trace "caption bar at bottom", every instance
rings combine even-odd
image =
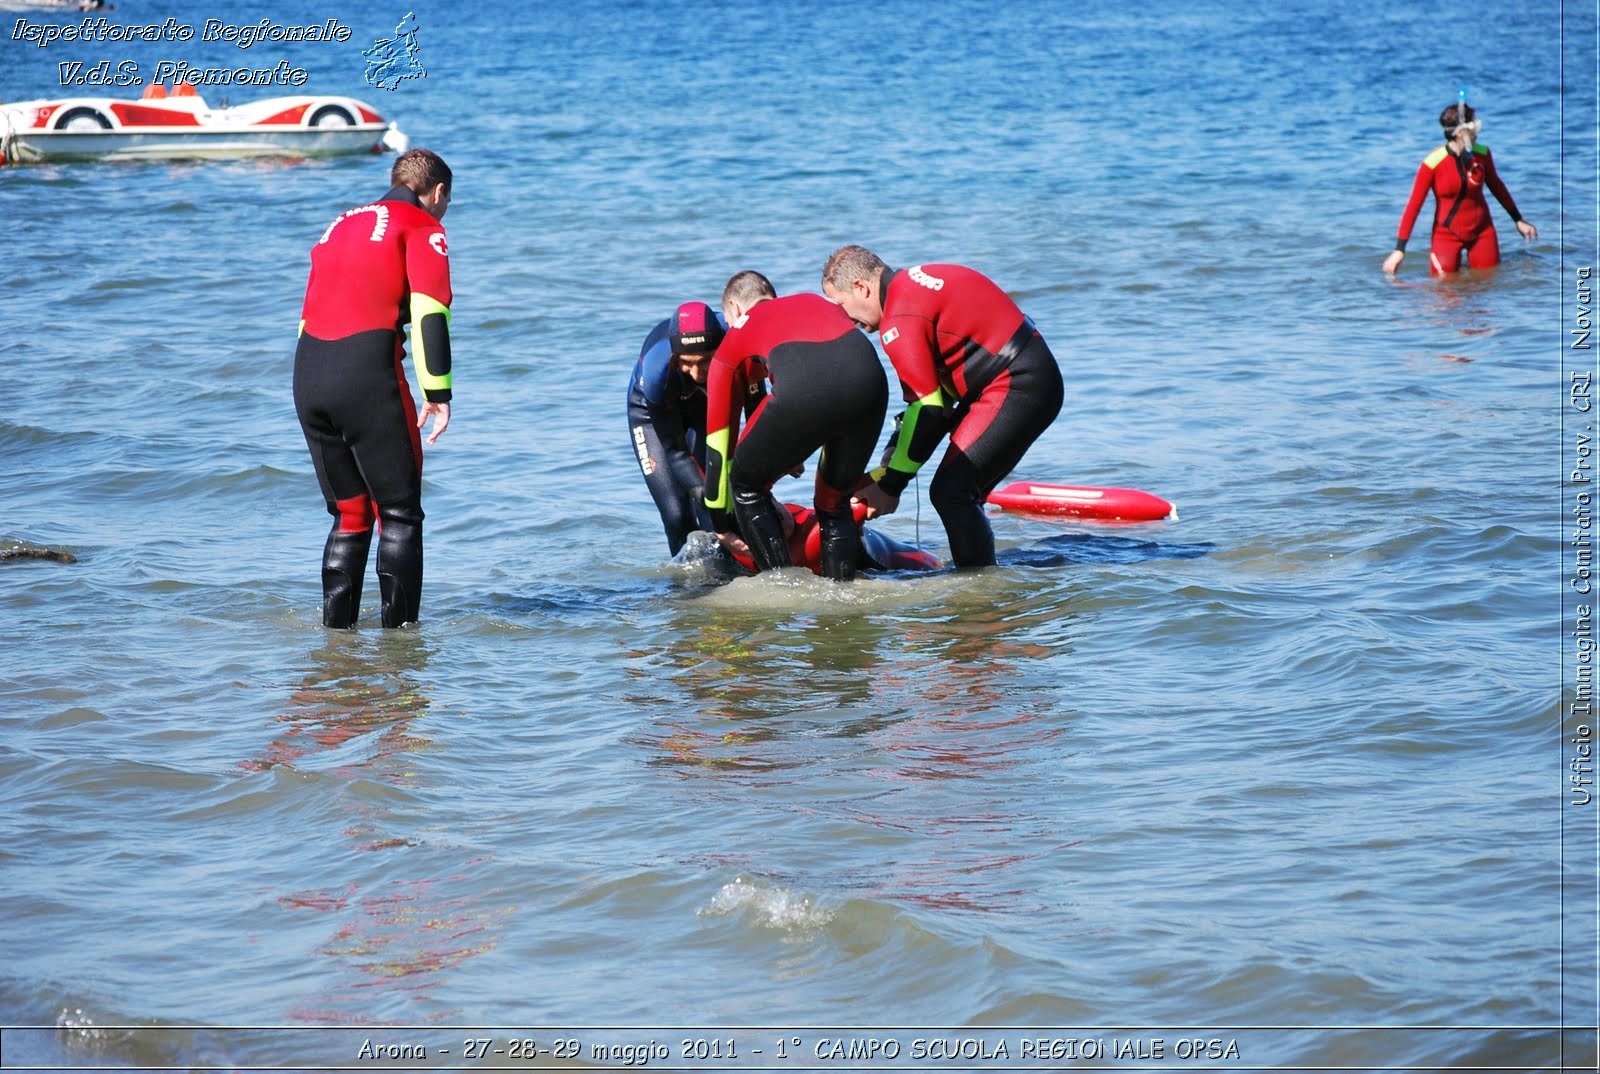
[[[636,1028],[244,1027],[102,1026],[82,1025],[0,1028],[0,1069],[61,1070],[417,1070],[440,1069],[511,1070],[571,1069],[575,1065],[620,1069],[696,1070],[1124,1070],[1145,1069],[1446,1070],[1466,1065],[1475,1070],[1572,1069],[1598,1061],[1596,1030],[1547,1027],[1420,1027],[1056,1028],[980,1027],[940,1028]]]

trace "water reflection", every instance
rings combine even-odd
[[[1062,590],[1015,589],[1002,572],[992,572],[981,586],[988,599],[909,616],[835,620],[807,616],[791,622],[687,609],[656,664],[639,670],[657,680],[653,697],[663,713],[630,738],[648,768],[673,775],[685,811],[725,815],[729,802],[787,810],[807,829],[802,866],[779,846],[741,854],[721,845],[696,860],[797,886],[966,911],[998,911],[1033,906],[1048,856],[1075,842],[1057,831],[1052,795],[1040,796],[1041,775],[1059,763],[1076,712],[1064,702],[1075,617]],[[871,844],[880,866],[862,869],[861,844]],[[832,869],[828,847],[851,848]]]
[[[1049,535],[1022,546],[1002,550],[996,557],[1002,566],[1040,568],[1057,567],[1078,564],[1133,564],[1175,559],[1195,559],[1209,554],[1216,547],[1208,542],[1181,542],[1076,531]],[[1074,525],[1073,520],[1060,520],[1057,524]]]
[[[342,774],[361,774],[403,785],[410,777],[404,755],[427,748],[430,740],[411,733],[411,724],[426,716],[430,702],[413,677],[424,670],[433,653],[418,631],[388,631],[375,640],[359,633],[327,631],[322,645],[309,654],[311,664],[290,696],[288,709],[274,718],[281,727],[260,757],[242,761],[239,767],[263,771],[276,766],[308,767],[317,755],[336,751]],[[348,747],[371,735],[362,756],[347,758]]]
[[[1452,279],[1431,279],[1400,283],[1416,299],[1408,319],[1431,339],[1453,339],[1464,345],[1492,337],[1500,331],[1498,312],[1490,302],[1494,278],[1499,270],[1465,271]],[[1409,357],[1470,364],[1475,357],[1452,349],[1428,354],[1414,354]]]
[[[847,620],[807,616],[788,621],[708,611],[693,606],[677,609],[663,649],[650,663],[630,670],[647,694],[629,699],[651,703],[658,717],[636,740],[650,752],[649,765],[685,766],[712,772],[763,772],[806,765],[815,757],[794,738],[800,724],[826,720],[835,733],[856,733],[882,723],[878,700],[879,654],[892,633],[890,625],[865,618]]]
[[[461,871],[441,876],[387,881],[366,892],[354,885],[334,892],[311,891],[282,896],[278,902],[286,908],[328,913],[333,933],[316,951],[333,962],[334,982],[314,992],[288,1012],[294,1022],[331,1024],[444,1022],[461,1016],[461,1011],[450,1009],[436,993],[448,980],[448,971],[497,947],[501,931],[516,907],[493,905],[500,889],[480,890],[480,866],[488,859],[474,859]]]
[[[310,771],[324,757],[336,762],[323,770],[349,782],[324,793],[323,803],[350,814],[340,832],[344,846],[310,847],[310,853],[348,864],[344,878],[333,886],[289,892],[276,900],[291,915],[324,915],[330,934],[313,950],[326,959],[317,989],[288,1012],[293,1021],[318,1023],[387,1022],[397,1024],[444,1021],[461,1015],[443,1005],[436,993],[454,967],[494,948],[512,907],[496,905],[500,890],[482,888],[484,857],[464,857],[456,847],[437,845],[432,827],[416,827],[417,805],[409,791],[428,788],[429,779],[416,757],[437,748],[434,738],[416,730],[429,716],[431,701],[421,682],[434,651],[421,631],[386,631],[380,634],[324,632],[283,713],[275,716],[278,731],[261,756],[240,766],[259,771],[281,766]],[[364,781],[379,781],[403,793],[382,796],[360,788]]]

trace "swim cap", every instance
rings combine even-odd
[[[669,325],[669,343],[674,354],[709,355],[713,354],[721,342],[725,331],[721,323],[709,306],[701,302],[687,302],[677,308]]]

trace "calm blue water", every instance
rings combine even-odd
[[[1561,629],[1567,256],[1592,248],[1593,13],[1495,5],[834,3],[709,9],[680,2],[416,8],[426,76],[390,93],[363,85],[360,52],[406,11],[333,3],[198,7],[124,0],[118,21],[345,21],[350,44],[28,46],[0,37],[0,100],[58,94],[57,62],[101,59],[306,67],[314,90],[365,97],[452,164],[457,401],[452,426],[428,457],[425,623],[386,635],[370,621],[353,634],[320,629],[317,566],[327,522],[290,401],[291,353],[310,247],[334,214],[386,190],[388,157],[318,162],[61,166],[0,169],[0,365],[11,388],[0,425],[0,542],[65,549],[78,563],[0,562],[0,1023],[67,1028],[8,1044],[6,1061],[338,1066],[351,1047],[266,1030],[223,1037],[99,1026],[1069,1027],[1049,1036],[1238,1037],[1243,1054],[1219,1068],[1550,1067],[1551,1025],[1585,1024],[1594,986],[1577,872],[1563,918]],[[715,586],[702,567],[671,564],[625,436],[622,391],[643,334],[684,298],[714,299],[733,270],[755,266],[785,291],[814,289],[826,254],[853,240],[900,264],[951,259],[983,269],[1018,296],[1063,361],[1068,404],[1018,476],[1149,489],[1178,503],[1181,522],[1115,528],[997,515],[1003,566],[980,575],[876,578],[847,589],[779,576]],[[1500,214],[1504,267],[1447,284],[1427,280],[1424,232],[1396,281],[1378,272],[1437,113],[1469,84],[1503,175],[1541,239],[1525,248]],[[945,550],[937,519],[913,492],[886,531]],[[1442,51],[1450,28],[1468,28],[1459,59]]]

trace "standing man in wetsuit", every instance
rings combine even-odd
[[[421,487],[422,427],[430,413],[435,417],[426,443],[433,444],[448,426],[451,413],[450,282],[445,233],[441,223],[451,199],[452,171],[436,153],[416,148],[400,156],[391,168],[392,189],[377,201],[347,211],[331,223],[311,252],[311,267],[295,360],[294,393],[296,408],[333,524],[325,546],[322,569],[324,626],[344,628],[355,625],[375,518],[379,520],[377,567],[385,629],[417,620],[423,571]],[[401,326],[409,320],[414,363],[426,403],[416,411],[401,362],[405,351]]]
[[[662,521],[671,555],[677,555],[692,530],[714,531],[703,504],[706,430],[706,384],[712,356],[726,333],[721,315],[702,302],[685,302],[670,317],[658,323],[646,337],[628,387],[628,419],[631,441],[645,480]],[[762,383],[750,383],[744,404],[747,415],[765,394]]]
[[[1485,187],[1495,195],[1527,243],[1537,238],[1537,229],[1523,219],[1504,181],[1499,176],[1488,147],[1475,141],[1482,127],[1474,109],[1463,100],[1444,109],[1439,119],[1449,141],[1429,154],[1420,166],[1398,229],[1396,248],[1386,257],[1382,270],[1392,276],[1398,269],[1422,205],[1431,189],[1434,196],[1435,210],[1430,247],[1430,267],[1435,276],[1458,272],[1464,252],[1469,268],[1484,269],[1500,264],[1498,237],[1484,192]]]
[[[887,405],[887,382],[874,350],[835,303],[811,293],[778,298],[769,279],[748,269],[733,276],[725,287],[721,305],[730,327],[713,359],[708,380],[706,506],[725,544],[734,519],[759,570],[792,566],[783,512],[770,495],[773,483],[820,448],[814,499],[821,532],[820,554],[823,577],[843,581],[855,577],[861,541],[849,502],[869,460]],[[771,378],[772,392],[751,417],[743,437],[738,437],[737,404],[748,384]]]
[[[956,567],[973,568],[995,564],[994,538],[983,506],[988,496],[1056,417],[1064,399],[1058,363],[1034,325],[996,284],[975,270],[954,264],[926,264],[895,272],[868,249],[850,244],[835,251],[823,266],[823,289],[863,330],[879,330],[881,342],[899,377],[907,405],[882,465],[871,472],[872,482],[855,493],[873,516],[894,512],[903,489],[948,432],[951,440],[931,484],[928,497],[944,523]]]

